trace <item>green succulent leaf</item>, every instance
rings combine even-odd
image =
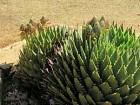
[[[107,78],[111,75],[113,75],[112,66],[111,65],[107,65],[102,74],[102,76],[103,80],[109,79]]]
[[[130,89],[128,85],[124,85],[116,90],[118,91],[116,92],[119,92],[121,96],[125,96],[129,95]]]
[[[87,94],[86,97],[86,99],[89,105],[96,105],[95,101],[93,100],[91,96]]]
[[[136,83],[140,82],[140,66],[134,74],[134,79],[135,83]]]
[[[103,100],[104,99],[103,95],[97,86],[93,86],[93,87],[89,89],[89,93],[93,98],[96,102],[99,102]],[[95,96],[95,94],[96,94],[96,95]]]
[[[119,70],[116,75],[117,79],[120,83],[126,79],[127,75],[126,67],[123,65]]]
[[[84,95],[80,94],[79,93],[79,98],[81,105],[88,105],[88,103]]]
[[[127,71],[129,74],[133,74],[137,69],[137,62],[136,57],[133,57],[131,61],[130,62],[127,67]]]
[[[108,84],[110,85],[113,90],[116,90],[114,89],[118,88],[118,82],[114,76],[115,75],[110,75],[107,80]]]
[[[99,85],[99,86],[101,90],[104,95],[107,95],[112,93],[112,89],[111,88],[107,82],[105,82]]]
[[[114,94],[107,95],[106,98],[108,101],[112,102],[112,104],[119,105],[117,104],[122,104],[122,99],[119,93],[112,93]]]
[[[131,94],[131,95],[124,97],[123,101],[128,104],[131,103],[133,103],[137,98],[137,94]]]

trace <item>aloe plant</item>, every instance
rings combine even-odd
[[[39,86],[40,83],[39,82],[42,78],[42,73],[45,66],[45,57],[50,58],[54,57],[57,50],[59,50],[55,47],[58,47],[58,42],[60,45],[62,44],[66,41],[65,40],[69,39],[68,37],[72,35],[73,30],[66,26],[51,26],[46,29],[47,28],[41,28],[35,33],[29,33],[33,35],[27,35],[26,40],[25,38],[26,43],[23,47],[22,51],[20,52],[19,63],[18,62],[19,66],[16,76],[21,79],[24,84],[24,87],[26,84],[26,87],[35,86]],[[94,34],[94,38],[96,38],[98,35],[97,31],[93,31],[94,30],[101,30],[105,28],[105,26],[101,26],[99,23],[99,27],[96,27],[96,25],[91,26],[93,27],[87,27],[85,25],[85,30],[83,27],[83,33],[88,34],[92,33],[87,30],[91,31],[90,30],[90,28],[93,28],[92,34]],[[96,23],[92,22],[92,23],[97,24],[102,20],[102,21],[106,21],[102,17],[100,21],[98,20],[94,22]],[[88,24],[92,24],[91,23],[90,21]],[[41,21],[43,19],[42,17]]]
[[[86,34],[81,28],[74,32],[71,38],[67,40],[57,58],[56,63],[52,64],[52,70],[48,73],[46,77],[47,85],[48,90],[50,95],[54,97],[55,103],[58,105],[115,105],[136,104],[140,104],[140,65],[139,60],[140,62],[139,51],[140,47],[139,46],[140,39],[135,37],[135,33],[132,32],[132,29],[123,29],[123,26],[119,27],[116,25],[112,25],[107,32],[99,34],[101,35],[97,38],[93,38],[95,34]],[[92,31],[93,30],[92,26],[87,26]],[[48,66],[45,67],[48,68]]]
[[[23,48],[20,53],[19,61],[18,66],[19,64],[18,69],[16,73],[16,77],[20,78],[20,80],[25,84],[22,84],[26,87],[34,87],[39,88],[39,81],[41,81],[42,77],[42,73],[45,65],[44,61],[45,63],[46,51],[49,54],[50,54],[54,53],[52,51],[52,47],[57,40],[63,43],[63,42],[68,35],[69,37],[69,31],[68,27],[64,26],[51,26],[53,27],[49,27],[46,29],[41,29],[36,33],[34,33],[28,37],[27,37],[25,41],[26,41],[25,46],[24,44]],[[51,51],[52,53],[50,53]]]

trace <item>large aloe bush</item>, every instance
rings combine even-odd
[[[84,29],[86,32],[81,27],[76,31],[74,31],[72,36],[64,45],[62,49],[57,57],[57,61],[52,65],[52,70],[48,73],[46,77],[47,83],[47,87],[49,94],[53,97],[56,104],[59,105],[116,105],[135,104],[139,104],[140,102],[140,56],[139,49],[140,51],[140,39],[135,37],[135,33],[133,33],[131,28],[129,29],[123,29],[123,26],[119,27],[116,25],[112,25],[107,32],[99,34],[101,35],[97,38],[93,38],[93,30],[91,26],[87,26]]]

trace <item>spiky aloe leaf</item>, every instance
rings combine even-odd
[[[140,91],[140,83],[139,83],[135,85],[134,85],[131,90],[131,93],[139,93]]]
[[[84,87],[77,78],[74,78],[75,87],[78,92],[81,93],[85,93],[86,91]]]
[[[134,80],[133,75],[127,75],[129,76],[125,79],[123,84],[125,85],[129,85],[127,86],[132,87],[134,83]]]
[[[127,67],[127,71],[129,74],[133,74],[137,69],[137,61],[135,55],[130,62]]]
[[[107,95],[106,98],[107,100],[112,102],[112,104],[122,104],[122,99],[119,93],[112,93],[114,94]]]
[[[107,78],[111,75],[113,75],[112,66],[111,65],[107,65],[105,69],[103,70],[102,75],[103,80],[107,80]]]
[[[90,95],[86,95],[86,99],[88,103],[88,104],[92,105],[96,105],[96,104]]]
[[[127,75],[126,67],[123,65],[118,71],[116,75],[117,79],[120,83],[126,79]]]
[[[116,90],[118,91],[116,92],[119,92],[121,96],[125,96],[129,95],[130,89],[128,85],[124,85]]]
[[[108,94],[112,93],[112,89],[107,82],[105,82],[99,85],[99,86],[101,90],[104,95],[108,95]]]
[[[96,102],[99,102],[103,100],[104,99],[103,95],[97,86],[93,86],[93,87],[89,89],[89,93],[93,98]],[[95,96],[95,94],[96,94],[96,95]]]
[[[92,80],[90,79],[92,78],[86,77],[88,78],[84,79],[86,86],[86,87],[90,89],[90,87],[91,89],[94,84]]]
[[[99,74],[98,71],[93,71],[91,75],[91,78],[95,83],[100,84],[102,81],[102,79],[101,79]]]
[[[119,57],[116,61],[113,67],[115,76],[117,72],[118,70],[119,72],[119,70],[123,64],[123,60],[122,57]]]
[[[88,103],[84,95],[80,94],[79,93],[79,98],[81,105],[88,105]]]
[[[77,100],[74,94],[69,87],[65,88],[67,89],[67,92],[70,98],[74,101],[76,101]]]
[[[113,90],[116,90],[114,89],[118,88],[118,82],[114,76],[115,75],[110,75],[107,80],[107,81]]]
[[[140,68],[138,68],[134,75],[134,77],[135,83],[140,82]]]
[[[114,53],[111,55],[111,60],[113,66],[119,57],[119,53],[117,48]]]
[[[89,63],[89,69],[92,73],[92,71],[97,71],[97,68],[93,60],[90,60]]]
[[[123,101],[125,101],[123,102],[130,104],[128,103],[133,103],[137,98],[137,94],[131,94],[131,95],[124,97]]]
[[[88,77],[90,76],[88,75],[87,72],[86,73],[83,66],[80,66],[81,73],[83,78],[84,79]]]

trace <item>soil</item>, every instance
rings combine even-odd
[[[99,17],[104,16],[110,23],[113,21],[118,22],[116,23],[122,24],[122,23],[127,27],[128,25],[128,27],[132,26],[136,31],[138,34],[140,31],[140,0],[0,0],[0,52],[0,63],[5,62],[13,62],[17,61],[20,49],[21,49],[22,44],[18,44],[10,45],[10,44],[20,41],[20,37],[19,32],[20,34],[19,28],[21,24],[27,24],[30,18],[36,21],[37,21],[43,16],[47,17],[52,23],[53,24],[62,24],[74,26],[78,24],[80,25],[81,24],[88,21],[93,18],[93,16]],[[10,47],[5,48],[3,48],[9,45],[14,47]]]

